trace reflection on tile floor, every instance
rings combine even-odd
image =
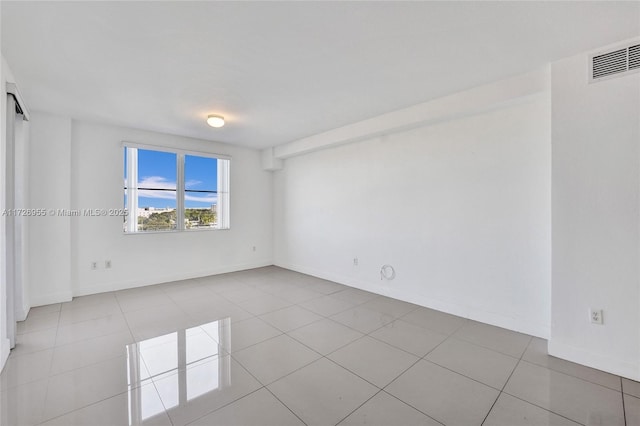
[[[266,268],[77,298],[71,302],[32,309],[27,320],[19,324],[17,343],[0,378],[0,424],[9,426],[50,425],[338,425],[626,425],[640,424],[640,383],[548,356],[545,341],[275,267]]]

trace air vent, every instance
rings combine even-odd
[[[629,70],[638,69],[640,68],[640,44],[636,45],[628,48],[628,64]]]
[[[614,50],[606,52],[600,52],[591,56],[591,81],[596,81],[608,77],[621,75],[636,70],[640,70],[640,44],[635,44],[630,46],[619,47]]]
[[[627,71],[627,49],[622,49],[596,56],[593,57],[593,78],[595,79]]]

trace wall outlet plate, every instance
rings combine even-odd
[[[593,324],[603,325],[603,310],[599,310],[595,309],[591,308],[593,309],[590,309],[590,322]]]

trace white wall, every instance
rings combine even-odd
[[[223,231],[205,231],[128,235],[123,234],[121,217],[48,217],[35,220],[31,232],[32,253],[31,260],[32,306],[56,302],[76,296],[268,265],[272,263],[272,195],[270,174],[261,169],[260,152],[212,142],[123,128],[86,123],[42,113],[34,113],[32,117],[31,182],[31,206],[52,209],[110,209],[123,207],[123,141],[229,155],[233,157],[231,165],[231,229]],[[104,260],[112,260],[112,269],[104,269]],[[99,270],[90,270],[92,261],[99,262]]]
[[[68,118],[33,112],[31,116],[31,148],[29,154],[30,182],[29,207],[35,209],[66,209],[70,204],[71,164],[70,138],[71,134],[71,120]],[[71,218],[62,216],[48,215],[44,217],[33,217],[30,221],[30,254],[29,259],[30,281],[30,305],[35,306],[69,300],[72,295],[70,286],[71,280],[71,245],[69,236],[71,231]]]
[[[550,109],[548,93],[542,93],[499,109],[286,159],[283,171],[275,172],[275,258],[278,265],[463,316],[544,337],[550,332]],[[392,264],[398,275],[389,283],[379,279],[382,264]],[[498,84],[494,90],[498,93],[506,89]],[[353,266],[353,257],[359,257],[359,266]]]
[[[6,311],[7,296],[6,273],[6,220],[4,215],[0,215],[0,307],[2,314],[0,314],[0,369],[3,367],[9,354],[10,346],[7,334]],[[0,82],[2,89],[0,98],[0,182],[0,211],[5,210],[5,178],[6,168],[5,164],[6,154],[6,91],[5,89],[7,80],[13,80],[9,66],[2,55],[0,67]]]
[[[90,217],[73,218],[72,223],[73,269],[76,276],[74,294],[82,294],[220,273],[272,264],[272,196],[269,173],[262,170],[260,152],[207,141],[121,128],[74,122],[72,138],[72,208],[120,208],[123,203],[123,141],[185,149],[231,156],[231,230],[123,235],[121,217],[102,218]],[[96,271],[89,269],[92,261],[100,261],[100,269]],[[111,260],[113,267],[107,271],[103,267],[106,259]]]
[[[7,329],[7,303],[13,303],[15,320],[24,320],[28,311],[28,285],[29,273],[27,260],[29,255],[29,218],[20,216],[14,217],[14,247],[7,248],[6,225],[6,217],[4,213],[0,218],[0,342],[0,370],[4,363],[9,352],[9,345]],[[15,208],[24,208],[29,204],[24,194],[28,194],[27,181],[28,177],[29,127],[28,122],[21,120],[19,116],[14,124],[14,160]],[[3,56],[0,74],[0,83],[2,88],[1,117],[0,131],[1,135],[0,164],[0,211],[4,211],[6,207],[6,193],[7,171],[6,167],[7,155],[7,97],[6,86],[7,82],[16,84],[15,77]],[[12,300],[8,300],[8,288],[9,280],[7,268],[7,250],[13,250],[14,274],[13,280],[14,286],[14,294]]]
[[[28,310],[28,293],[27,286],[29,274],[27,261],[29,248],[28,239],[28,217],[14,217],[15,228],[14,239],[15,248],[9,248],[14,251],[15,273],[14,282],[23,284],[21,288],[14,288],[15,294],[12,301],[8,301],[8,287],[9,279],[7,269],[7,254],[6,217],[3,213],[0,218],[0,369],[4,366],[10,347],[7,330],[7,303],[14,303],[14,315],[16,320],[23,320]],[[24,208],[29,202],[23,197],[29,190],[25,188],[27,176],[29,144],[29,124],[19,119],[14,124],[14,152],[15,164],[14,168],[15,186],[15,208]],[[7,172],[6,166],[7,156],[7,96],[6,87],[7,81],[16,84],[15,78],[6,60],[2,56],[0,70],[0,82],[2,89],[0,112],[1,116],[0,135],[0,211],[5,211],[7,198],[6,192]]]
[[[640,379],[640,275],[639,271],[640,245],[640,74],[625,76],[588,85],[587,58],[585,53],[557,62],[552,65],[552,185],[553,225],[552,248],[553,257],[552,328],[549,352],[554,355],[630,378]],[[591,325],[588,317],[590,308],[604,309],[604,325]]]
[[[15,270],[17,287],[15,297],[15,312],[16,320],[20,321],[25,320],[30,308],[29,282],[30,276],[30,265],[29,261],[30,251],[30,234],[31,216],[17,216],[15,220],[15,248],[16,252],[15,261]],[[25,208],[30,205],[29,167],[30,163],[30,125],[28,121],[19,118],[15,123],[15,188],[15,203],[17,208]]]

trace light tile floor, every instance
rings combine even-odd
[[[508,425],[640,425],[640,383],[548,356],[544,340],[431,310],[275,267],[247,271],[77,298],[68,303],[34,308],[18,328],[18,343],[0,377],[0,425],[267,425]]]

